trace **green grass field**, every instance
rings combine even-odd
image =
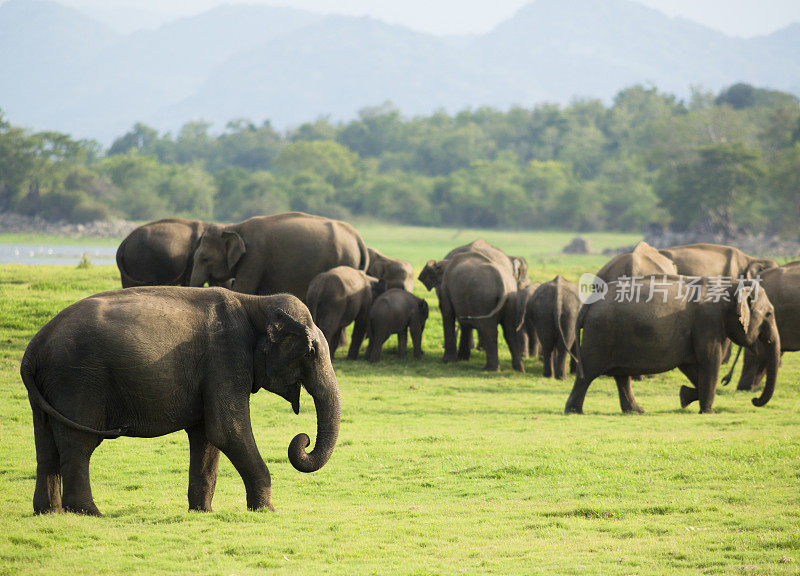
[[[188,442],[183,432],[152,440],[122,439],[104,442],[93,455],[91,470],[95,501],[106,516],[97,519],[65,514],[37,517],[32,514],[35,462],[30,407],[18,373],[20,359],[30,337],[63,307],[89,294],[119,286],[115,267],[33,267],[0,265],[0,574],[385,574],[797,574],[800,563],[800,354],[786,355],[775,396],[765,408],[754,408],[748,394],[720,389],[712,416],[678,408],[678,389],[684,381],[679,373],[664,374],[634,385],[646,415],[622,416],[612,379],[598,379],[590,388],[583,417],[562,415],[571,383],[542,379],[540,362],[527,359],[525,375],[512,372],[508,350],[501,344],[501,373],[482,373],[483,354],[478,351],[468,363],[441,365],[442,327],[434,295],[417,283],[417,292],[431,304],[422,360],[397,361],[393,337],[379,366],[336,359],[343,406],[340,440],[330,462],[318,472],[307,476],[293,470],[286,457],[287,444],[298,431],[315,432],[313,402],[304,394],[300,417],[282,399],[262,391],[251,399],[256,439],[273,476],[273,500],[278,512],[246,512],[244,486],[230,463],[222,457],[213,514],[187,513]],[[389,227],[374,224],[359,226],[368,243],[388,254],[413,261],[415,268],[480,235],[511,253],[528,257],[533,280],[547,280],[560,272],[573,281],[584,271],[596,271],[607,259],[602,256],[559,256],[572,233],[498,233]],[[596,249],[635,243],[636,236],[588,235]]]

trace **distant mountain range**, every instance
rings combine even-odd
[[[364,17],[322,16],[295,9],[247,5],[224,6],[149,30],[123,35],[83,13],[48,0],[8,0],[0,5],[0,108],[13,123],[39,130],[57,130],[107,143],[137,122],[172,131],[191,119],[205,119],[220,129],[231,119],[269,120],[280,129],[325,116],[337,121],[351,119],[361,108],[391,101],[406,115],[428,114],[440,108],[450,112],[487,105],[503,109],[515,104],[529,106],[546,101],[565,103],[577,97],[609,99],[621,89],[634,84],[650,84],[683,98],[693,85],[714,91],[739,81],[800,94],[800,24],[793,24],[772,34],[751,39],[734,38],[686,20],[674,19],[629,0],[536,0],[484,36],[456,38],[432,36]]]

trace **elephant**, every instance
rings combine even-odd
[[[167,285],[188,285],[192,274],[193,256],[200,238],[210,224],[202,221],[172,218],[148,223],[133,230],[122,242],[116,251],[116,260],[120,273],[123,288],[138,286]]]
[[[428,291],[434,288],[441,308],[441,292],[440,288],[446,267],[452,258],[460,254],[468,252],[476,252],[481,253],[504,267],[511,267],[520,287],[524,287],[529,284],[527,264],[524,258],[516,256],[508,256],[501,250],[482,239],[478,239],[468,244],[451,250],[441,261],[429,260],[418,277]],[[460,325],[461,332],[458,350],[458,360],[469,359],[470,351],[474,346],[473,341],[472,329]],[[479,347],[483,348],[482,343],[479,339]]]
[[[521,282],[510,265],[504,266],[482,252],[462,252],[452,257],[446,267],[440,288],[441,294],[440,304],[443,320],[445,347],[443,362],[469,358],[470,351],[464,338],[461,339],[461,347],[456,354],[455,321],[459,322],[464,330],[477,329],[486,355],[484,370],[495,371],[499,369],[497,340],[498,334],[498,324],[502,326],[504,336],[512,355],[512,368],[524,373],[520,340],[517,336],[515,322],[517,297]]]
[[[552,281],[541,284],[534,292],[527,287],[518,293],[517,329],[521,330],[528,324],[528,331],[534,330],[541,347],[543,358],[543,377],[561,379],[567,375],[567,366],[571,353],[576,354],[576,332],[575,328],[581,303],[577,286],[558,275]]]
[[[368,247],[369,257],[369,267],[366,272],[372,276],[383,279],[386,283],[387,289],[399,288],[413,293],[414,278],[412,265],[408,262],[387,257],[378,251]]]
[[[340,266],[319,274],[310,282],[306,298],[313,319],[324,335],[328,343],[331,361],[341,340],[341,334],[350,323],[354,323],[347,359],[356,360],[366,334],[369,311],[374,299],[384,292],[386,284],[383,280],[369,276],[366,272],[345,266]]]
[[[674,262],[677,268],[677,273],[685,276],[729,278],[733,280],[740,278],[751,279],[759,276],[762,271],[777,267],[777,262],[771,259],[754,258],[740,250],[730,246],[710,244],[690,244],[659,250],[660,253]],[[724,362],[727,363],[731,355],[731,347],[729,342],[726,348]]]
[[[611,260],[597,272],[596,276],[606,282],[610,282],[622,277],[650,276],[655,275],[673,275],[678,274],[675,264],[668,258],[660,253],[646,242],[642,241],[637,244],[632,251],[618,255]]]
[[[756,278],[763,270],[778,267],[777,262],[771,259],[757,258],[751,257],[740,250],[730,246],[710,244],[690,244],[663,249],[658,252],[674,262],[677,269],[678,274],[688,276],[723,277],[734,279],[741,277],[748,279]]]
[[[365,272],[369,265],[369,256],[366,245],[358,232],[347,223],[297,212],[281,214],[251,218],[241,223],[224,226],[213,224],[206,229],[195,252],[190,285],[199,287],[207,283],[233,280],[231,288],[237,292],[255,294],[289,293],[301,299],[305,297],[312,279],[318,274],[338,266],[348,266]]]
[[[695,387],[682,386],[680,393],[681,405],[685,407],[699,398],[701,413],[711,413],[720,368],[728,338],[743,347],[756,348],[760,342],[767,366],[767,383],[761,396],[752,400],[755,406],[764,406],[773,395],[780,359],[780,339],[772,305],[764,290],[742,289],[737,285],[719,286],[706,278],[699,280],[700,293],[686,298],[689,278],[682,276],[670,276],[664,278],[647,278],[641,281],[639,298],[633,298],[624,284],[618,281],[610,283],[607,298],[583,306],[578,316],[577,331],[583,330],[578,357],[578,373],[565,407],[566,413],[582,413],[584,399],[589,386],[596,377],[603,375],[613,376],[616,381],[621,409],[625,412],[642,412],[634,397],[630,382],[631,376],[665,372],[678,367]]]
[[[215,488],[220,451],[232,462],[244,482],[248,509],[272,509],[270,474],[258,450],[251,427],[249,396],[262,388],[285,398],[298,414],[301,385],[312,395],[317,412],[317,439],[313,451],[306,453],[310,440],[306,434],[295,435],[288,448],[288,458],[296,470],[309,473],[320,469],[330,458],[339,434],[340,400],[337,379],[330,362],[327,344],[305,304],[291,295],[260,296],[239,294],[223,288],[143,287],[106,292],[90,296],[64,309],[36,334],[24,352],[20,372],[32,407],[37,467],[33,506],[35,513],[66,511],[100,516],[92,496],[89,474],[89,458],[102,440],[124,436],[150,438],[186,430],[190,447],[188,502],[190,510],[210,511]]]
[[[398,355],[401,359],[406,357],[407,339],[410,331],[412,341],[414,358],[420,359],[423,355],[422,346],[422,336],[429,313],[428,302],[403,289],[393,288],[388,290],[375,299],[369,313],[367,333],[369,340],[367,351],[367,359],[374,363],[380,361],[382,347],[391,334],[397,334],[398,344]]]
[[[800,350],[800,261],[795,261],[776,268],[771,268],[761,272],[759,285],[766,293],[774,307],[778,331],[780,336],[781,352],[794,351]],[[757,389],[766,372],[767,366],[763,360],[764,354],[755,353],[749,349],[745,349],[743,370],[737,386],[737,390],[750,391]]]

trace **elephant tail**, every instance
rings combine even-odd
[[[742,347],[740,346],[735,357],[731,367],[728,373],[722,378],[721,382],[723,386],[727,386],[730,382],[732,378],[734,370],[737,364],[742,351]]]
[[[20,372],[21,376],[27,390],[30,402],[39,408],[48,415],[57,421],[76,430],[97,435],[105,439],[115,439],[125,434],[128,427],[123,427],[107,430],[97,430],[77,423],[58,412],[44,397],[36,385],[35,372],[35,362],[28,351],[23,358]]]
[[[576,323],[575,332],[575,354],[570,355],[576,360],[577,376],[583,380],[584,374],[582,366],[580,350],[581,350],[581,337],[583,325],[587,312],[588,314],[589,305],[585,304],[581,306]]]
[[[476,316],[468,315],[470,316],[463,316],[459,317],[459,321],[467,321],[487,319],[492,317],[496,315],[502,309],[505,304],[507,300],[507,294],[504,292],[499,299],[495,307],[488,314]]]

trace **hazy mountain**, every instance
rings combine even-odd
[[[772,34],[748,40],[733,38],[686,20],[674,19],[628,0],[535,0],[485,36],[440,38],[370,19],[316,15],[295,9],[240,5],[223,7],[124,36],[78,11],[44,0],[10,0],[0,5],[0,106],[13,122],[39,129],[55,129],[108,142],[138,121],[172,131],[190,119],[203,118],[222,126],[231,118],[246,117],[258,122],[268,119],[282,128],[328,114],[335,120],[352,118],[359,108],[392,100],[405,114],[427,114],[439,108],[454,111],[469,106],[533,105],[544,100],[566,102],[576,96],[609,99],[623,87],[646,82],[684,97],[693,85],[715,90],[739,81],[800,94],[800,23]]]

